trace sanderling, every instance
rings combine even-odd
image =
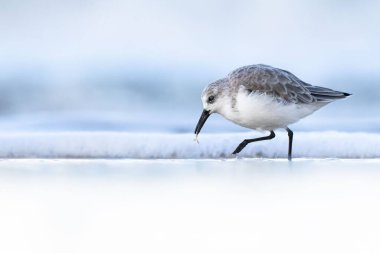
[[[289,136],[288,153],[288,159],[291,160],[292,154],[292,149],[293,133],[287,126],[309,115],[331,102],[351,95],[351,94],[309,84],[304,82],[288,71],[261,64],[241,67],[233,71],[225,78],[220,79],[208,85],[204,90],[201,97],[204,109],[195,130],[196,139],[208,117],[213,113],[218,113],[227,119],[241,126],[251,129],[262,131],[270,131],[269,135],[264,137],[252,139],[246,139],[240,143],[232,154],[238,154],[248,143],[259,141],[273,139],[275,136],[274,129],[285,128]]]

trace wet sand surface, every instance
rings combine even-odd
[[[284,159],[170,160],[124,160],[6,159],[0,161],[0,252],[249,252],[380,252],[380,159],[343,160],[339,159],[296,159],[290,162]]]

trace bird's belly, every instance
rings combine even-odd
[[[247,95],[243,94],[237,97],[237,101],[235,107],[228,112],[226,112],[223,116],[229,120],[241,126],[252,129],[263,130],[273,130],[279,128],[284,128],[291,124],[296,122],[300,119],[312,113],[324,105],[316,104],[301,104],[285,103],[277,101],[272,97],[262,94],[257,94]]]

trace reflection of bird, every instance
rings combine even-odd
[[[237,154],[248,144],[252,142],[271,139],[275,137],[274,129],[283,128],[287,130],[289,138],[288,159],[291,161],[293,133],[287,126],[309,115],[329,103],[348,96],[351,94],[317,86],[313,86],[302,81],[290,72],[269,66],[261,65],[252,65],[239,68],[230,73],[227,77],[210,84],[205,88],[202,94],[203,111],[195,130],[195,134],[198,135],[208,117],[213,113],[219,113],[227,119],[241,126],[251,129],[270,131],[270,135],[264,137],[253,139],[247,139],[240,143],[240,144],[232,154]]]

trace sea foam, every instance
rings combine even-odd
[[[235,157],[231,154],[239,143],[246,138],[253,138],[262,136],[267,133],[254,132],[215,134],[200,134],[198,143],[194,141],[194,135],[189,133],[184,134],[136,133],[102,132],[34,132],[30,133],[5,133],[0,135],[0,158],[121,158],[144,159],[171,159],[224,158]],[[319,132],[294,132],[293,157],[316,158],[380,158],[380,134],[372,133]],[[287,158],[287,152],[288,138],[286,132],[278,131],[275,139],[267,141],[258,142],[249,144],[238,156],[239,157]]]

